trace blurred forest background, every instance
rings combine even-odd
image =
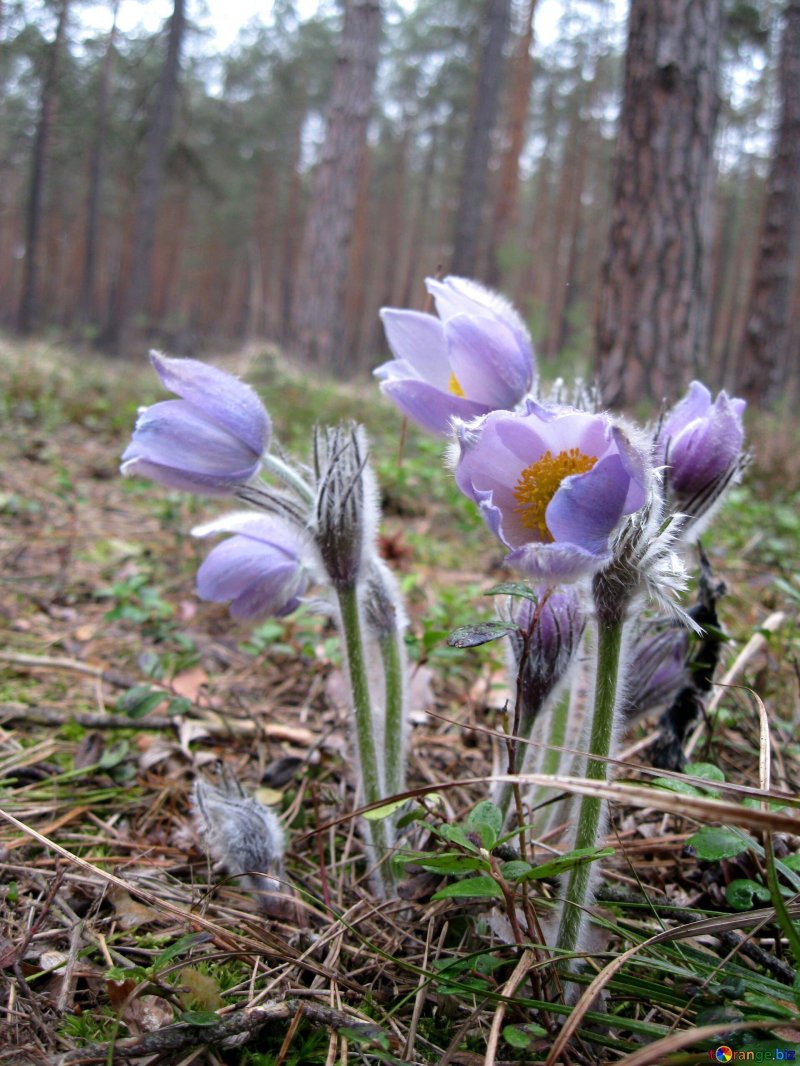
[[[631,0],[453,0],[348,0],[316,6],[275,0],[222,51],[199,0],[178,0],[157,31],[122,32],[121,11],[138,0],[108,0],[107,29],[97,30],[100,4],[79,0],[0,0],[0,326],[24,334],[50,331],[115,355],[141,353],[149,342],[179,354],[267,339],[339,378],[361,375],[387,355],[376,311],[383,305],[425,307],[424,276],[438,271],[470,275],[506,293],[529,321],[541,361],[600,374],[609,403],[676,395],[695,374],[765,407],[797,399],[800,342],[800,0]]]

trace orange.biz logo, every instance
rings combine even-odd
[[[708,1051],[709,1058],[713,1061],[724,1063],[749,1061],[762,1063],[771,1062],[796,1062],[796,1050],[789,1048],[776,1048],[772,1050],[734,1050],[726,1045],[722,1045]]]

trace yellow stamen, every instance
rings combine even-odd
[[[589,472],[597,461],[597,457],[585,455],[577,448],[561,451],[555,458],[549,450],[522,471],[513,492],[517,505],[514,512],[520,514],[523,527],[539,534],[544,542],[550,542],[554,539],[547,526],[545,516],[547,507],[566,476]]]
[[[451,373],[449,381],[449,391],[458,397],[464,398],[465,393],[454,373]]]

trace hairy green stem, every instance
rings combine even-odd
[[[548,724],[548,730],[545,749],[540,768],[542,774],[557,774],[561,768],[569,718],[571,695],[568,687],[561,694],[553,707]],[[537,806],[553,791],[545,786],[535,788],[531,801],[531,807],[534,812],[535,832],[540,835],[544,833],[556,809],[562,805],[552,804],[547,806],[545,818],[537,818],[535,811]]]
[[[591,780],[603,781],[607,780],[607,760],[610,756],[614,733],[614,720],[620,659],[624,622],[623,618],[606,619],[599,617],[598,624],[597,668],[594,710],[586,775]],[[583,863],[573,867],[569,878],[556,946],[562,952],[574,952],[577,948],[585,911],[591,901],[592,863]],[[604,800],[593,796],[583,796],[580,803],[574,849],[596,848],[601,830]]]
[[[337,589],[355,721],[358,756],[361,776],[362,798],[367,805],[374,804],[385,798],[378,765],[373,727],[374,726],[356,589],[352,587]],[[384,820],[365,820],[372,845],[377,853],[374,857],[378,864],[378,873],[384,893],[388,894],[391,884],[391,874],[387,859],[387,841],[386,824]]]
[[[394,796],[405,790],[404,695],[404,669],[399,643],[400,635],[396,630],[381,637],[379,643],[383,664],[385,689],[384,774],[385,789],[387,796]]]
[[[272,453],[268,451],[262,458],[263,467],[281,479],[285,484],[294,489],[303,500],[308,503],[313,503],[315,495],[312,489],[302,477],[288,464]]]

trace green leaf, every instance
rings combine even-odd
[[[150,968],[151,972],[156,972],[164,968],[175,958],[184,953],[197,944],[208,940],[208,934],[200,933],[202,934],[192,933],[181,937],[162,951],[152,963]]]
[[[169,694],[161,690],[157,690],[146,684],[138,684],[129,689],[118,698],[115,705],[118,712],[135,719],[144,717],[162,702],[169,698]]]
[[[529,1023],[522,1026],[505,1026],[503,1030],[503,1038],[511,1047],[522,1050],[529,1047],[533,1039],[547,1036],[547,1031],[542,1027],[534,1023]]]
[[[750,847],[750,840],[738,831],[725,827],[703,827],[700,831],[692,836],[687,842],[695,851],[698,858],[705,861],[717,861],[735,857]]]
[[[211,1026],[220,1022],[220,1016],[216,1013],[212,1011],[186,1010],[180,1014],[180,1020],[185,1023],[195,1026]]]
[[[466,879],[446,886],[431,897],[433,901],[450,898],[502,898],[502,892],[494,879],[487,875]]]
[[[595,861],[613,855],[615,850],[611,847],[578,849],[541,865],[535,867],[518,878],[518,882],[524,882],[554,877],[585,863]]]
[[[363,813],[364,818],[370,821],[377,821],[385,819],[404,806],[409,800],[403,799],[390,802],[380,807],[369,810]]]
[[[448,825],[443,825],[439,827],[431,827],[436,834],[449,842],[458,844],[471,852],[475,853],[479,850],[467,837],[464,831],[460,826]]]
[[[477,833],[480,837],[483,847],[490,850],[494,847],[502,828],[503,817],[501,811],[490,801],[486,800],[480,802],[470,811],[465,826],[467,832]]]
[[[519,582],[503,582],[494,586],[483,594],[487,596],[506,595],[525,598],[531,600],[533,603],[538,604],[539,598],[535,591],[526,584]]]
[[[768,887],[749,879],[735,879],[727,885],[725,895],[729,906],[738,911],[746,911],[752,909],[757,901],[761,903],[770,903],[770,892]]]
[[[479,646],[510,634],[519,632],[519,628],[516,624],[497,621],[486,621],[459,627],[450,634],[447,642],[450,647],[463,648]]]
[[[414,862],[424,870],[436,873],[458,874],[472,872],[479,869],[488,869],[488,863],[483,859],[477,856],[464,855],[456,852],[450,852],[436,856],[414,856],[410,861]]]
[[[714,764],[702,762],[696,763],[689,763],[684,767],[684,771],[687,776],[692,776],[701,778],[705,780],[720,782],[725,782],[726,778],[724,773],[719,767]]]
[[[670,778],[658,777],[652,780],[652,786],[669,790],[678,793],[696,797],[702,797],[705,792],[690,783],[679,778]]]
[[[500,869],[504,878],[509,881],[515,881],[533,869],[530,863],[520,860],[512,860],[501,863]]]

